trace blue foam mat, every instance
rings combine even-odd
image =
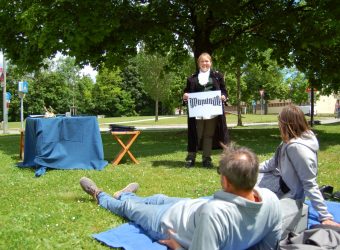
[[[308,228],[310,228],[312,226],[320,223],[318,219],[318,215],[317,213],[311,205],[311,202],[308,200],[304,202],[308,205]],[[340,203],[331,201],[325,201],[326,204],[329,212],[334,216],[334,220],[339,223],[340,223]]]
[[[145,232],[142,228],[137,225],[133,223],[126,223],[117,227],[104,232],[92,235],[94,238],[108,246],[117,248],[120,247],[126,250],[167,250],[167,247],[153,240],[145,234]]]

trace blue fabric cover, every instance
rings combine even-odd
[[[339,223],[340,223],[340,203],[331,201],[325,201],[325,203],[328,209],[329,213],[330,213],[334,216],[334,220]],[[312,206],[310,201],[308,200],[305,201],[305,202],[308,206],[308,227],[309,229],[312,225],[319,224],[320,224],[319,220],[318,219],[318,215],[317,213]]]
[[[68,117],[44,118],[27,118],[26,123],[25,136],[24,161],[18,166],[23,167],[37,167],[36,176],[44,175],[46,168],[61,169],[91,169],[100,170],[104,168],[108,162],[104,160],[103,146],[98,124],[96,117],[92,116]]]
[[[144,230],[139,226],[132,223],[126,223],[117,227],[104,232],[92,235],[95,239],[107,245],[108,246],[117,248],[120,247],[126,250],[166,250],[167,248],[166,246],[154,241],[146,235]]]

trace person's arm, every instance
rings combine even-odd
[[[282,141],[281,143],[276,149],[274,155],[270,159],[265,161],[261,163],[260,163],[259,167],[259,171],[260,173],[271,172],[276,172],[273,174],[279,174],[278,165],[279,160],[281,152],[281,149],[283,145]],[[276,170],[276,171],[273,170],[277,169]]]
[[[296,143],[292,143],[287,149],[287,154],[290,160],[294,160],[293,164],[292,164],[300,181],[301,181],[305,195],[309,198],[314,209],[318,212],[320,221],[333,220],[333,216],[329,213],[326,206],[322,195],[319,189],[317,182],[317,165],[316,158],[312,157],[310,154],[306,154],[306,150],[311,150],[305,146]]]
[[[274,171],[277,166],[276,166],[274,157],[270,158],[270,159],[260,163],[259,168],[259,172],[262,173]]]

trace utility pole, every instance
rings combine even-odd
[[[314,125],[314,89],[315,88],[311,87],[311,91],[310,106],[310,124],[312,128]]]
[[[4,53],[4,51],[2,51],[3,59],[3,83],[0,85],[2,85],[3,93],[3,133],[6,134],[8,133],[8,110],[7,106],[6,89],[6,61]]]

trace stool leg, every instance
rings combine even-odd
[[[133,155],[129,149],[137,138],[139,134],[138,132],[138,134],[134,134],[129,141],[127,145],[127,152],[131,159],[135,164],[139,164],[139,163]]]
[[[124,156],[128,149],[127,148],[123,142],[118,136],[114,135],[114,136],[118,142],[122,147],[122,148],[118,154],[115,159],[112,163],[114,165],[118,165],[121,160]]]

